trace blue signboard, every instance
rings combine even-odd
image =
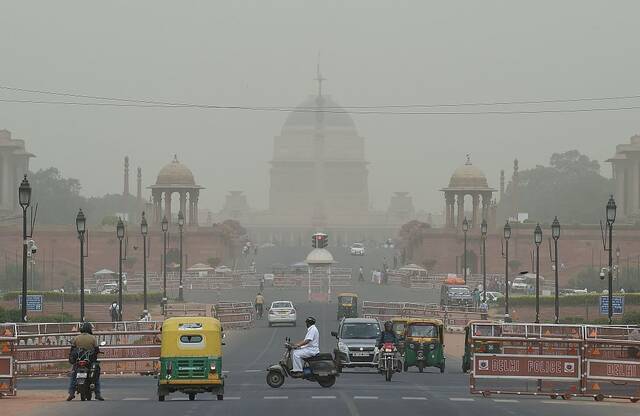
[[[624,296],[613,296],[612,299],[613,315],[622,315],[624,312]],[[608,315],[608,308],[609,304],[608,301],[608,296],[600,296],[600,314],[604,315]]]
[[[27,295],[27,312],[43,312],[43,295]],[[22,304],[22,297],[18,295],[18,307],[21,308]]]

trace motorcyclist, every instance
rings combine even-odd
[[[312,357],[319,354],[319,331],[315,325],[316,321],[314,317],[307,317],[305,321],[307,328],[307,332],[304,339],[301,341],[292,345],[294,349],[292,353],[292,375],[299,375],[303,370],[303,359],[306,358]]]
[[[396,354],[395,352],[397,366],[395,370],[399,372],[400,370],[400,355],[397,350],[398,346],[398,338],[396,334],[393,330],[393,325],[391,321],[386,321],[384,324],[384,329],[381,333],[377,341],[377,345],[379,349],[382,348],[385,343],[392,343],[396,349]]]
[[[360,281],[364,281],[364,274],[363,267],[361,266],[359,267],[359,271],[358,280]]]
[[[255,299],[255,306],[257,315],[261,318],[262,318],[263,314],[264,298],[260,291],[258,293]]]
[[[89,351],[93,351],[91,358],[92,361],[96,360],[99,349],[96,338],[92,333],[93,327],[90,322],[85,322],[81,324],[80,329],[81,334],[75,337],[72,343],[69,360],[73,365],[71,373],[67,401],[71,401],[75,398],[76,384],[76,368],[75,363],[77,355],[80,350]],[[100,373],[96,374],[95,387],[95,399],[101,401],[105,400],[104,399],[101,394],[100,385]]]

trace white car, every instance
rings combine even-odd
[[[498,292],[487,291],[487,302],[490,303],[497,303],[499,300],[500,299],[504,297],[504,296],[502,293]]]
[[[268,312],[268,325],[271,326],[274,324],[284,323],[296,325],[297,318],[296,311],[292,302],[290,301],[274,301],[271,305]]]
[[[530,286],[526,281],[524,278],[515,278],[512,283],[511,286],[512,291],[520,291],[525,293],[529,293]]]
[[[215,273],[228,273],[232,272],[232,269],[229,267],[224,265],[220,265],[222,266],[219,266],[214,269]]]
[[[362,243],[353,243],[350,248],[350,254],[353,255],[357,255],[364,256],[365,254],[365,249]]]

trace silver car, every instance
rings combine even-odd
[[[341,322],[338,330],[331,333],[337,340],[336,346],[334,350],[335,361],[339,372],[344,368],[349,368],[364,367],[377,368],[377,341],[381,333],[381,324],[377,319],[369,318],[344,318]]]
[[[297,318],[297,314],[294,306],[291,301],[274,301],[271,305],[268,312],[268,325],[271,326],[275,324],[291,324],[296,327]]]

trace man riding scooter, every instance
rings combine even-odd
[[[398,339],[396,334],[393,330],[393,325],[391,321],[386,321],[384,324],[384,329],[381,333],[377,341],[377,345],[379,349],[382,348],[385,343],[392,343],[397,350],[398,346]],[[400,354],[396,351],[396,363],[398,363],[396,367],[396,372],[401,372],[400,358]]]
[[[82,350],[87,351],[93,351],[93,356],[92,360],[97,359],[97,356],[99,349],[96,338],[92,333],[93,325],[88,322],[81,323],[80,330],[81,334],[73,340],[70,353],[70,361],[73,365],[77,356],[78,352]],[[77,382],[76,378],[77,370],[74,363],[70,378],[67,401],[74,400],[75,396]],[[95,399],[103,402],[104,398],[101,396],[100,385],[100,375],[98,371],[95,381]]]
[[[319,346],[319,331],[315,325],[316,321],[314,317],[307,317],[305,321],[307,328],[307,332],[304,339],[301,341],[292,345],[294,349],[292,353],[292,376],[301,376],[302,374],[304,362],[302,359],[316,356],[320,353]]]

